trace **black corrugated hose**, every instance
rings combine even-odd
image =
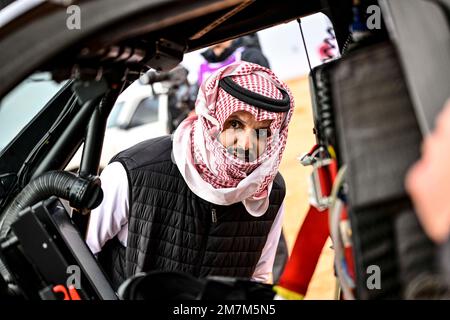
[[[70,172],[62,171],[50,171],[32,180],[16,197],[0,219],[0,239],[4,239],[7,235],[13,222],[17,220],[20,212],[27,207],[35,204],[52,196],[56,196],[69,201],[72,208],[79,209],[92,209],[98,206],[101,202],[103,198],[103,194],[98,177],[88,178],[81,178]]]
[[[56,196],[70,202],[71,207],[82,210],[85,209],[94,209],[100,204],[103,198],[103,193],[101,187],[100,179],[94,176],[89,178],[85,178],[79,177],[70,172],[62,171],[50,171],[32,180],[15,198],[0,219],[0,241],[5,239],[8,235],[11,229],[11,225],[18,219],[20,211],[52,196]],[[8,282],[11,290],[11,280],[8,270],[0,259],[0,275]]]

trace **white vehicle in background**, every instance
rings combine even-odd
[[[100,162],[100,169],[103,169],[116,154],[142,141],[164,135],[169,133],[168,123],[169,119],[168,100],[168,94],[169,88],[163,83],[158,82],[153,84],[153,88],[149,85],[143,85],[136,81],[119,96],[109,116],[105,133],[102,154]],[[81,160],[82,150],[82,145],[65,170],[76,171]]]

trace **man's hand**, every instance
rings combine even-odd
[[[444,109],[438,117],[436,123],[436,128],[430,135],[425,138],[422,148],[422,157],[409,171],[406,178],[406,189],[409,192],[414,204],[419,218],[426,232],[434,242],[442,243],[449,237],[450,231],[450,101],[449,99]]]

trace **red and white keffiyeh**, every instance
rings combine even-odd
[[[195,107],[196,115],[185,119],[173,134],[173,159],[190,189],[201,198],[218,205],[228,205],[241,201],[252,216],[262,216],[266,211],[269,204],[269,196],[274,178],[277,173],[288,135],[288,125],[293,114],[294,102],[293,97],[288,87],[276,77],[272,71],[259,65],[247,62],[237,62],[224,67],[216,71],[204,82],[200,88]],[[247,162],[229,153],[218,139],[224,124],[228,117],[238,111],[246,111],[252,114],[257,121],[271,120],[270,129],[271,134],[268,138],[264,152],[254,162]],[[290,98],[290,109],[286,112],[271,112],[248,104],[232,96],[219,86],[219,80],[230,75],[232,80],[242,87],[264,96],[276,99],[282,99],[280,88],[287,92]]]

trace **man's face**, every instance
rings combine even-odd
[[[251,113],[244,111],[237,111],[229,116],[227,120],[224,123],[223,130],[219,137],[220,141],[230,153],[242,160],[249,162],[255,161],[265,150],[267,139],[271,134],[270,129],[271,120],[257,121]]]
[[[211,48],[216,56],[220,56],[220,54],[222,54],[224,50],[231,46],[233,40],[228,40],[211,46]]]

